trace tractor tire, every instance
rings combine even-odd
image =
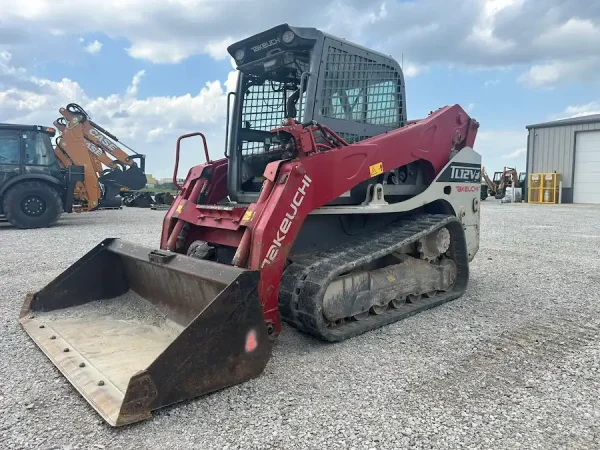
[[[23,229],[40,228],[49,227],[55,224],[63,212],[63,206],[60,194],[54,187],[47,183],[36,181],[24,181],[13,186],[4,196],[3,208],[6,218],[13,226]]]

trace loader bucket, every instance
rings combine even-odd
[[[110,425],[119,426],[149,418],[153,410],[246,381],[261,374],[270,356],[271,347],[257,290],[260,273],[164,251],[141,247],[112,237],[103,241],[41,290],[27,295],[20,316],[21,326],[69,381]]]

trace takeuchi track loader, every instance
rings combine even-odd
[[[404,78],[400,66],[391,58],[312,28],[296,28],[284,24],[229,46],[228,51],[237,62],[239,77],[232,108],[227,114],[226,158],[210,161],[204,135],[195,132],[178,139],[176,162],[182,138],[198,135],[202,138],[207,161],[190,169],[181,190],[164,218],[159,249],[147,248],[116,238],[107,238],[41,290],[27,296],[19,319],[26,332],[106,421],[115,427],[149,418],[153,410],[250,380],[262,373],[270,357],[272,341],[282,330],[282,321],[323,341],[340,341],[401,320],[460,297],[467,289],[470,263],[479,248],[481,157],[473,148],[479,124],[458,105],[442,107],[420,120],[407,121]]]

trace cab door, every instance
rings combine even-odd
[[[54,153],[51,142],[50,135],[42,131],[28,130],[23,132],[21,136],[22,140],[22,149],[24,169],[26,173],[43,173],[54,176],[60,176],[60,171],[57,159]]]
[[[0,129],[0,187],[11,178],[21,174],[23,170],[21,155],[21,132],[17,130],[4,129]]]

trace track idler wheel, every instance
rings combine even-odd
[[[433,261],[449,249],[451,239],[449,230],[446,228],[442,228],[435,233],[429,235],[418,242],[418,249],[423,259]]]
[[[360,321],[365,319],[369,316],[369,312],[368,310],[359,314],[355,314],[353,317],[356,321]]]
[[[384,304],[386,305],[373,305],[371,308],[372,312],[376,315],[380,315],[386,312],[388,308],[389,304],[389,303]]]
[[[404,297],[393,299],[391,302],[391,306],[396,309],[399,309],[406,305],[407,301],[407,297],[406,297],[402,296]]]
[[[417,302],[422,298],[421,294],[411,294],[409,295],[408,296],[408,301],[413,304]]]

